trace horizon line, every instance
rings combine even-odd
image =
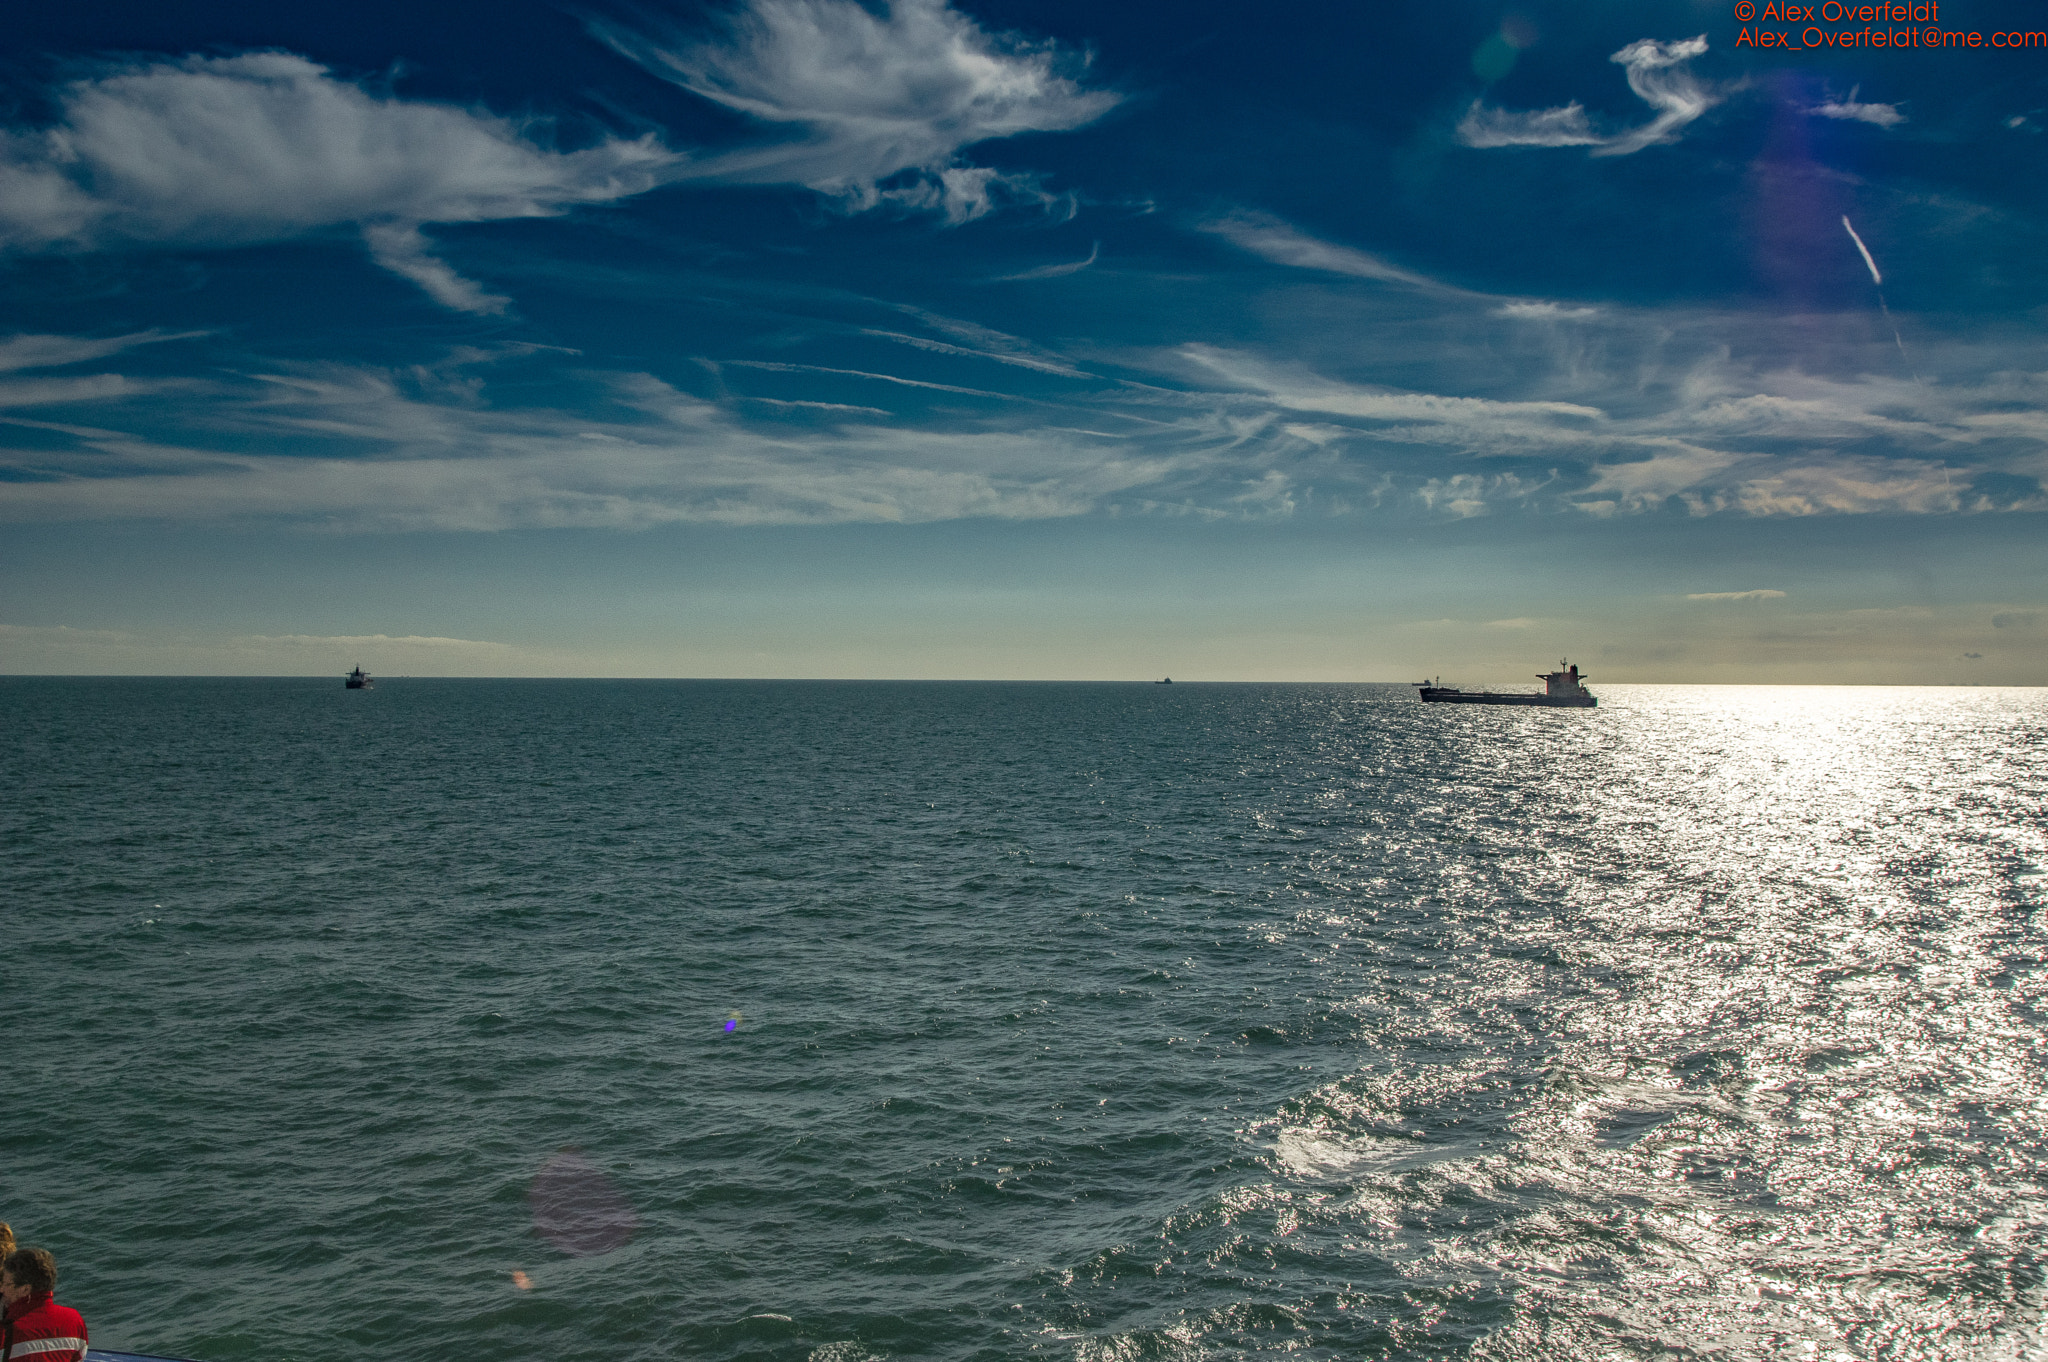
[[[981,677],[633,675],[573,674],[545,675],[501,675],[366,673],[373,681],[611,681],[691,683],[734,682],[799,684],[1068,685],[1335,685],[1417,687],[1422,682],[1368,679],[1273,679],[1064,677],[1058,678]],[[1606,687],[1661,686],[1698,686],[1772,688],[1943,689],[2044,689],[2048,682],[1892,682],[1870,681],[1816,682],[1791,681],[1603,681]],[[270,680],[327,681],[334,673],[22,673],[0,672],[0,680]]]

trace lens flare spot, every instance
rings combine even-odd
[[[572,1256],[587,1257],[608,1253],[628,1243],[638,1227],[637,1217],[627,1200],[600,1171],[572,1147],[550,1158],[535,1176],[529,1194],[536,1230],[559,1250]]]
[[[1479,46],[1472,58],[1472,70],[1483,83],[1491,84],[1505,77],[1514,67],[1518,54],[1517,48],[1502,35],[1497,32]]]

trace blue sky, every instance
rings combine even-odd
[[[0,154],[0,671],[51,672],[645,675],[1518,680],[1567,651],[1604,680],[2048,683],[2048,265],[2043,258],[2048,46],[1989,45],[2042,24],[2030,5],[1947,1],[1932,29],[1983,33],[1980,48],[1751,47],[1731,3],[1285,6],[752,0],[723,6],[517,3],[44,7],[13,21]]]

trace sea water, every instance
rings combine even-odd
[[[1418,705],[1411,689],[1369,686],[510,681],[96,680],[0,680],[0,922],[6,934],[0,1217],[59,1257],[61,1290],[103,1345],[215,1361],[360,1358],[519,1359],[1847,1358],[2039,1357],[2048,1119],[2044,1034],[2048,693],[2030,690],[1605,687],[1593,712]]]

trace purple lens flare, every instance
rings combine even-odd
[[[596,1256],[614,1251],[629,1242],[639,1225],[631,1205],[606,1176],[578,1151],[570,1147],[550,1158],[535,1175],[529,1194],[535,1227],[543,1237],[564,1253],[577,1257]]]

